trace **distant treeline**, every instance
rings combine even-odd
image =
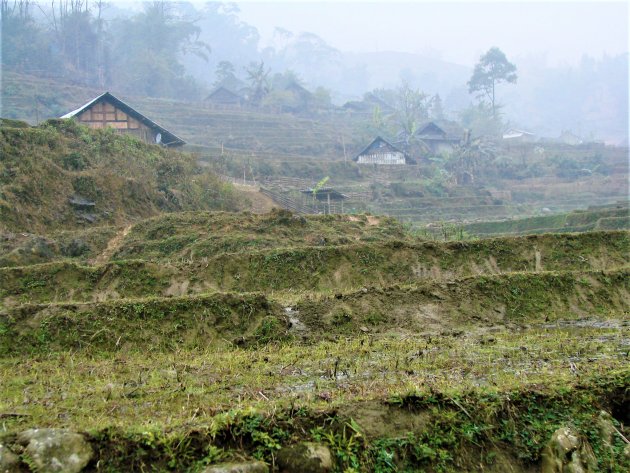
[[[480,129],[479,120],[466,118],[477,111],[471,106],[475,101],[466,84],[472,73],[472,64],[467,67],[408,53],[351,53],[338,50],[312,32],[294,32],[276,27],[271,45],[263,48],[258,30],[240,19],[238,5],[216,2],[195,5],[185,2],[107,3],[102,0],[0,0],[2,69],[57,79],[63,82],[133,95],[191,100],[203,99],[229,72],[251,89],[250,97],[264,105],[284,107],[289,100],[276,86],[279,81],[295,76],[316,96],[317,108],[326,107],[330,100],[338,104],[361,97],[365,92],[376,89],[392,89],[403,82],[429,96],[440,95],[445,118],[471,121],[471,128]],[[585,56],[577,65],[549,67],[543,57],[511,58],[519,68],[518,85],[500,89],[497,100],[506,124],[552,138],[567,130],[588,139],[600,139],[610,143],[627,143],[628,125],[628,54],[595,59]],[[271,93],[265,103],[256,91],[263,75],[268,75]]]
[[[211,47],[198,39],[201,28],[167,2],[152,2],[143,4],[142,10],[112,20],[108,5],[102,0],[50,0],[46,2],[35,2],[27,0],[0,0],[2,23],[2,65],[12,70],[61,79],[69,83],[109,88],[133,94],[160,97],[189,98],[199,95],[199,84],[187,74],[180,60],[185,53],[207,57]]]

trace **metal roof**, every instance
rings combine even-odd
[[[162,143],[166,146],[181,145],[185,144],[185,141],[163,127],[154,122],[124,102],[108,92],[105,92],[86,103],[80,107],[60,117],[63,119],[73,118],[89,108],[99,102],[107,101],[123,111],[148,127],[159,131],[162,135]]]

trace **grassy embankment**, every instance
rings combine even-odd
[[[531,471],[538,468],[544,444],[558,427],[571,424],[592,445],[601,469],[622,472],[629,465],[620,436],[607,441],[597,428],[602,409],[611,414],[618,429],[628,420],[628,232],[609,232],[521,237],[438,244],[418,241],[392,220],[369,217],[294,217],[284,211],[262,216],[198,213],[171,214],[143,221],[130,228],[103,264],[89,265],[87,257],[3,269],[0,377],[5,380],[0,413],[6,413],[4,442],[11,444],[14,432],[33,426],[65,427],[87,432],[100,465],[106,471],[200,471],[204,465],[241,458],[261,458],[273,466],[279,448],[305,440],[316,441],[331,448],[337,471]]]
[[[131,221],[170,211],[214,209],[237,210],[241,204],[229,185],[221,182],[211,173],[200,169],[194,156],[146,144],[130,136],[119,136],[112,129],[92,130],[67,120],[48,121],[37,127],[29,127],[25,123],[3,120],[0,127],[0,181],[2,185],[0,197],[0,229],[4,231],[38,233],[106,225],[122,225]]]
[[[557,428],[569,425],[592,448],[597,464],[593,471],[626,472],[630,467],[622,436],[603,432],[611,425],[627,438],[630,410],[628,232],[616,231],[506,238],[437,244],[418,240],[392,219],[363,216],[299,218],[281,211],[263,216],[164,211],[238,208],[238,199],[226,188],[200,171],[193,157],[149,147],[128,139],[54,122],[35,128],[3,125],[1,167],[3,240],[0,247],[0,443],[13,447],[16,433],[31,427],[60,427],[85,432],[96,452],[86,471],[198,471],[219,461],[258,458],[275,468],[279,449],[308,439],[329,447],[336,471],[539,472],[543,448]],[[340,150],[336,132],[322,141],[324,127],[300,143],[310,122],[296,121],[292,152],[308,159],[308,173],[319,174],[318,160],[305,154]],[[220,122],[239,130],[233,140],[265,157],[268,144],[288,145],[275,139],[281,117],[270,119],[261,147],[239,134],[243,116],[260,125],[266,117],[244,112],[230,122],[225,111]],[[195,109],[186,114],[169,102],[154,101],[160,115],[171,110],[174,121],[199,113],[185,128],[195,135],[206,133],[208,110]],[[95,204],[87,209],[73,207],[67,200],[76,194]],[[279,156],[273,167],[296,157]]]

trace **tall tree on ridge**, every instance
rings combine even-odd
[[[468,82],[469,93],[477,93],[477,98],[486,98],[490,101],[493,117],[496,117],[496,86],[501,83],[516,83],[517,79],[516,70],[516,66],[508,61],[504,53],[498,47],[492,47],[485,54],[481,56],[480,60],[475,66],[472,77]]]

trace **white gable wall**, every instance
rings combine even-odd
[[[357,160],[357,164],[369,164],[392,165],[406,165],[404,153],[398,152],[381,152],[370,154],[360,155]]]

